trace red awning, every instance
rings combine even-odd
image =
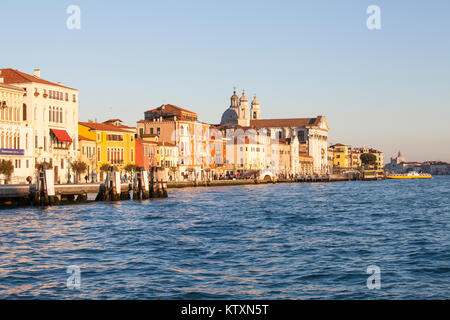
[[[57,129],[50,129],[51,131],[55,136],[59,142],[66,142],[71,143],[72,141],[72,140],[69,135],[65,130]]]

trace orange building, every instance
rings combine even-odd
[[[139,136],[143,136],[147,134],[155,134],[158,138],[158,142],[165,142],[174,144],[178,149],[178,167],[180,176],[185,177],[190,180],[198,180],[203,178],[211,164],[209,146],[210,148],[210,138],[209,131],[210,125],[199,121],[196,113],[170,104],[166,104],[157,108],[149,110],[144,113],[145,119],[137,122],[137,131]]]
[[[157,146],[156,135],[149,135],[146,137],[141,137],[136,139],[136,166],[147,170],[153,167],[157,167]]]

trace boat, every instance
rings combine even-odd
[[[362,173],[362,179],[365,180],[380,180],[384,179],[384,174],[382,170],[363,170]]]
[[[432,175],[427,173],[420,173],[414,171],[404,174],[389,174],[385,177],[388,179],[431,179],[432,177]]]

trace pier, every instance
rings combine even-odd
[[[0,185],[0,207],[23,206],[31,205],[38,206],[43,206],[63,204],[79,203],[88,202],[88,194],[95,195],[95,201],[145,200],[151,198],[163,198],[168,196],[167,189],[167,183],[161,179],[156,179],[156,175],[151,172],[140,170],[135,172],[130,182],[122,182],[120,173],[112,169],[107,172],[105,183],[68,184],[54,184],[53,170],[44,170],[42,167],[36,175],[36,184]]]

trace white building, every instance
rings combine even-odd
[[[24,98],[25,90],[21,88],[4,84],[0,75],[0,159],[3,160],[11,161],[14,167],[14,171],[10,178],[10,183],[26,183],[26,178],[33,175],[34,169],[33,152],[31,139],[32,137],[32,132],[30,120],[26,111],[27,108],[24,102]],[[4,183],[7,177],[0,177],[0,183]]]
[[[0,78],[3,78],[4,83],[22,88],[26,91],[24,99],[24,110],[30,120],[32,129],[32,136],[31,140],[33,145],[35,162],[39,163],[46,162],[51,163],[54,169],[56,182],[65,183],[69,180],[69,173],[70,173],[70,181],[73,182],[73,174],[69,172],[70,163],[78,159],[78,90],[64,86],[60,83],[54,83],[41,78],[39,69],[34,70],[34,75],[30,75],[13,69],[0,69]]]
[[[306,149],[308,155],[313,158],[313,169],[315,173],[323,174],[328,172],[327,141],[329,126],[325,116],[318,116],[314,118],[296,118],[274,119],[261,119],[261,110],[259,102],[255,95],[249,111],[248,100],[245,96],[245,91],[239,99],[235,91],[231,98],[231,103],[229,108],[223,113],[220,125],[225,127],[232,128],[242,127],[244,131],[250,128],[260,131],[264,130],[270,134],[272,141],[277,141],[280,139],[292,139],[293,142],[298,139],[299,145],[298,149]],[[296,161],[297,153],[295,150],[294,159],[296,163],[292,163],[292,167],[294,175],[297,169]]]

